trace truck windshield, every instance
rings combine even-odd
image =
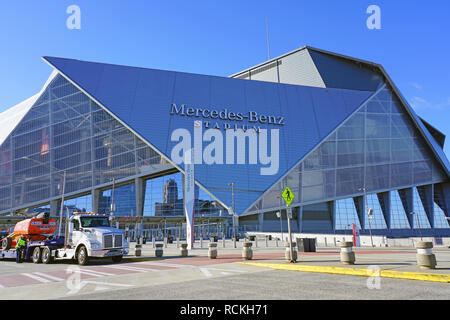
[[[81,217],[81,224],[83,228],[96,227],[109,227],[109,221],[107,217]]]

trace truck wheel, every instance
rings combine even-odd
[[[48,247],[44,247],[42,251],[42,258],[41,258],[43,263],[45,264],[49,264],[53,262],[53,257],[51,255],[51,251]]]
[[[7,238],[9,237],[2,239],[2,249],[5,250],[9,250],[11,247],[12,242],[11,238]]]
[[[41,249],[40,247],[35,247],[35,248],[32,255],[32,259],[33,263],[41,263],[42,254]]]
[[[83,246],[81,246],[78,251],[77,258],[77,260],[79,265],[86,265],[88,262],[88,256],[86,248]]]
[[[112,262],[114,263],[118,263],[122,261],[123,256],[113,256],[112,258]]]

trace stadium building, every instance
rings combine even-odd
[[[287,185],[293,192],[292,232],[338,234],[347,232],[355,223],[364,235],[371,231],[375,234],[399,238],[420,235],[449,236],[450,180],[450,164],[443,151],[445,135],[417,115],[380,65],[310,47],[304,47],[228,77],[221,77],[114,65],[51,57],[43,58],[54,70],[41,92],[0,114],[0,216],[21,215],[45,209],[57,216],[63,196],[65,207],[132,217],[183,217],[184,179],[184,164],[174,158],[183,156],[180,146],[193,144],[196,188],[195,217],[228,216],[228,211],[236,213],[240,230],[273,232],[281,230],[276,213],[286,211],[280,194]],[[244,140],[232,135],[243,131]],[[247,148],[239,150],[239,142]]]

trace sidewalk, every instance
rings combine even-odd
[[[285,248],[280,245],[276,247],[275,241],[270,241],[267,248],[264,242],[258,242],[258,248],[252,247],[254,258],[250,261],[245,261],[241,258],[242,242],[237,242],[234,249],[232,241],[227,240],[224,249],[222,241],[219,241],[217,247],[218,255],[216,260],[218,264],[225,262],[239,262],[267,268],[295,271],[328,273],[365,276],[372,276],[376,275],[384,277],[431,281],[450,282],[450,248],[434,248],[432,252],[436,255],[437,265],[436,269],[426,270],[418,268],[416,260],[416,250],[412,248],[388,248],[384,247],[368,248],[363,247],[354,248],[356,259],[355,265],[345,265],[340,263],[340,248],[318,248],[316,253],[298,253],[297,263],[289,263],[284,259]],[[134,257],[134,242],[130,246],[130,256],[125,260],[135,261],[172,258],[176,259],[179,255],[180,249],[176,247],[176,243],[168,244],[164,251],[163,258],[156,258],[154,254],[155,249],[148,243],[142,246],[142,253],[140,257]],[[188,257],[208,259],[208,241],[203,241],[203,248],[198,248],[201,244],[196,241],[197,248],[188,251]]]

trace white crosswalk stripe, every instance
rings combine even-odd
[[[34,274],[41,277],[46,278],[57,281],[63,281],[66,280],[55,276],[50,275],[38,272],[34,272]]]
[[[139,262],[139,264],[151,265],[158,266],[170,267],[177,268],[186,267],[190,267],[190,265],[186,265],[170,263],[166,263],[156,262],[147,261],[145,262]]]
[[[33,279],[43,283],[46,283],[53,282],[49,280],[38,276],[33,274],[26,273],[22,273],[22,275]]]
[[[102,266],[104,267],[116,269],[131,271],[145,272],[152,271],[156,271],[158,270],[150,269],[140,268],[136,267],[126,266]]]
[[[88,272],[94,273],[105,276],[110,276],[115,274],[104,272],[105,271],[101,271],[90,269],[81,269]]]
[[[77,270],[73,272],[82,274],[89,275],[96,277],[103,277],[106,275],[102,274],[96,273],[85,270]],[[108,275],[112,275],[114,274],[110,274]]]

